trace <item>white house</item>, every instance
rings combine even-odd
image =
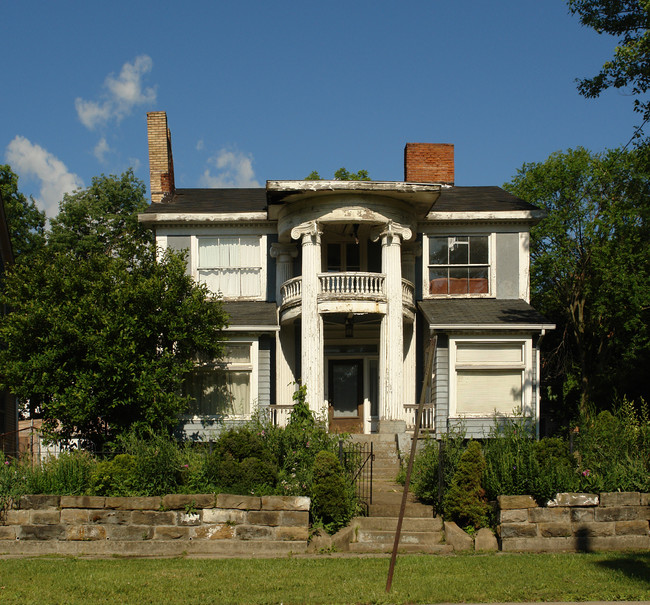
[[[483,436],[497,415],[521,414],[539,422],[539,338],[552,326],[529,305],[529,228],[545,216],[542,211],[497,187],[455,187],[454,182],[454,145],[406,144],[404,182],[354,181],[268,181],[263,189],[187,189],[175,188],[170,136],[165,112],[148,113],[152,205],[139,218],[154,230],[159,247],[188,251],[188,272],[222,298],[231,317],[227,358],[223,363],[200,368],[188,388],[196,398],[194,414],[184,419],[185,436],[204,440],[224,423],[246,419],[259,408],[266,408],[278,423],[286,422],[297,380],[307,385],[310,408],[327,416],[332,431],[397,433],[414,425],[414,410],[424,384],[428,404],[425,427],[440,434],[462,419],[469,435]],[[427,364],[427,353],[436,335],[433,363]]]

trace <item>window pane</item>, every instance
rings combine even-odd
[[[480,371],[470,370],[458,370],[457,375],[457,411],[458,415],[467,414],[480,414],[486,416],[492,416],[495,412],[503,414],[511,414],[514,410],[522,408],[522,378],[523,374],[521,370],[484,370]]]
[[[360,271],[360,258],[359,245],[355,244],[346,244],[346,271]]]
[[[468,237],[464,236],[465,237],[459,237],[451,238],[452,241],[449,247],[449,264],[467,264],[469,259],[469,246]]]
[[[451,268],[449,271],[449,294],[464,294],[468,293],[468,272],[467,268]]]
[[[337,272],[341,271],[341,248],[339,244],[327,244],[327,271],[332,272]]]
[[[488,293],[488,270],[486,266],[482,268],[469,268],[468,272],[469,274],[469,293]]]
[[[429,237],[429,264],[438,265],[446,265],[448,262],[448,237]]]
[[[228,343],[226,346],[226,353],[224,361],[231,363],[250,363],[251,360],[250,355],[251,346],[247,343],[243,344]]]
[[[468,343],[458,342],[456,346],[456,359],[457,363],[512,363],[519,364],[523,363],[523,346],[521,342],[506,342],[502,343],[494,342],[488,342],[484,343],[472,342]]]
[[[470,264],[488,264],[488,236],[470,236]]]
[[[184,393],[191,396],[194,400],[190,408],[192,412],[201,415],[244,415],[250,413],[250,372],[236,372],[217,369],[202,369],[195,372],[185,380]]]
[[[434,294],[441,295],[448,294],[448,269],[430,269],[429,274],[429,294]]]

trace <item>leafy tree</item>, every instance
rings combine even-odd
[[[7,274],[5,291],[0,298],[12,311],[0,320],[0,340],[5,344],[0,353],[1,384],[23,399],[38,402],[50,436],[64,440],[78,437],[99,446],[134,426],[147,426],[159,431],[172,430],[189,400],[180,394],[182,382],[198,356],[212,359],[221,355],[222,328],[227,320],[219,302],[209,300],[207,291],[186,275],[183,255],[169,252],[159,255],[149,235],[142,237],[134,218],[143,197],[143,185],[128,172],[121,177],[96,178],[90,188],[65,197],[47,246],[26,264],[18,265]]]
[[[567,0],[571,14],[578,15],[582,24],[595,30],[600,34],[605,33],[620,38],[615,50],[613,58],[605,63],[600,71],[595,77],[579,80],[578,91],[584,96],[590,98],[597,97],[605,90],[611,87],[618,88],[628,88],[636,98],[634,102],[635,110],[643,115],[644,121],[650,119],[650,101],[639,97],[645,96],[650,88],[650,0]]]
[[[48,237],[49,249],[53,251],[74,251],[76,255],[86,257],[94,253],[116,253],[133,252],[132,245],[139,247],[151,245],[154,240],[152,231],[138,222],[138,213],[144,211],[148,205],[145,186],[129,169],[120,176],[107,176],[93,177],[92,183],[89,187],[64,196],[58,216],[51,221],[51,232]]]
[[[555,395],[563,396],[566,402],[577,401],[582,412],[587,412],[590,403],[603,407],[610,404],[616,393],[634,396],[649,394],[644,376],[649,358],[650,258],[650,183],[646,150],[626,151],[614,150],[595,155],[583,148],[552,154],[545,162],[524,164],[511,183],[504,185],[510,192],[545,209],[549,216],[531,230],[531,292],[534,305],[557,324],[557,329],[546,337],[545,375],[555,386]]]
[[[334,175],[334,180],[347,181],[371,181],[367,170],[359,170],[357,173],[351,172],[342,167],[336,171]],[[304,180],[322,180],[322,178],[317,171],[312,171]]]
[[[45,243],[45,214],[37,208],[33,199],[27,199],[18,189],[18,177],[8,165],[0,165],[0,188],[15,258],[19,262],[26,259],[34,252],[40,249]]]

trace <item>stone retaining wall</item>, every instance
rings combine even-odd
[[[155,497],[50,496],[46,495],[23,496],[17,504],[5,511],[0,520],[0,553],[15,554],[93,554],[174,555],[184,553],[253,554],[299,552],[306,550],[309,533],[309,498],[277,496],[258,497],[223,494],[198,494]]]
[[[498,500],[499,508],[499,519],[498,534],[502,551],[533,552],[574,551],[637,550],[650,549],[650,494],[635,492],[616,492],[612,493],[591,494],[560,493],[544,507],[539,507],[531,496],[500,496]]]

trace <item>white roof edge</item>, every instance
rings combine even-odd
[[[429,329],[436,330],[520,330],[532,330],[536,331],[549,330],[553,330],[556,328],[556,324],[472,324],[429,324]]]
[[[224,331],[231,332],[280,332],[280,326],[260,325],[245,325],[241,326],[229,326],[223,329]]]
[[[266,185],[267,191],[288,191],[304,192],[360,190],[365,191],[377,191],[432,192],[439,191],[447,186],[440,183],[418,183],[398,181],[350,181],[328,180],[267,180]]]
[[[547,214],[542,210],[497,211],[479,211],[457,212],[437,212],[434,210],[427,214],[426,220],[452,221],[465,220],[501,221],[506,220],[538,220],[544,218]]]
[[[138,220],[143,223],[166,223],[171,222],[175,223],[182,222],[190,223],[203,222],[233,222],[269,220],[267,212],[241,212],[237,213],[144,213],[138,215]]]

